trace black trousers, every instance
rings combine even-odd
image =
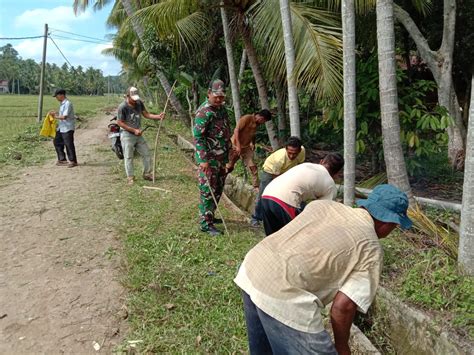
[[[285,207],[270,199],[262,198],[261,200],[262,212],[262,216],[266,237],[276,232],[282,228],[287,224],[291,222],[298,213],[297,209],[289,205],[283,203]]]
[[[69,161],[77,163],[77,159],[76,154],[74,142],[74,130],[72,130],[64,133],[57,131],[53,142],[57,155],[59,161],[66,161],[66,156],[64,150],[66,148],[67,157]]]

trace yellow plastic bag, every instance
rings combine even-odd
[[[57,124],[56,120],[53,116],[48,113],[45,118],[41,129],[40,134],[42,136],[55,138],[56,134],[56,128]]]

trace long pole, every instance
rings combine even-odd
[[[161,128],[162,123],[165,116],[160,120],[157,133],[155,140],[154,150],[153,161],[153,169],[152,180],[154,184],[155,182],[156,166],[157,150],[158,144],[158,140]],[[175,80],[167,96],[167,99],[163,111],[164,115],[166,115],[167,106],[174,88],[177,82],[177,80]]]
[[[37,121],[40,122],[42,121],[43,100],[44,84],[45,65],[46,59],[47,40],[48,30],[48,24],[45,24],[44,40],[43,47],[42,63],[41,68],[40,82],[39,89],[38,113],[38,116]]]

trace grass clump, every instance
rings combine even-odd
[[[400,294],[406,299],[429,311],[449,312],[451,315],[449,320],[460,334],[474,338],[474,311],[472,307],[474,303],[474,283],[472,278],[462,274],[453,260],[441,252],[433,249],[423,253],[423,259],[412,268],[407,271],[400,288]]]
[[[25,127],[21,132],[16,134],[9,140],[5,140],[0,146],[0,165],[8,164],[22,166],[27,166],[40,163],[51,157],[52,157],[52,151],[47,151],[40,145],[50,139],[39,136],[37,125],[32,124]]]
[[[418,234],[406,233],[393,236],[382,241],[384,252],[384,270],[382,276],[382,284],[398,295],[402,299],[428,312],[443,325],[468,338],[474,339],[474,314],[472,306],[474,302],[474,285],[473,278],[466,275],[457,267],[456,260],[451,257],[437,245],[433,243],[431,238]]]

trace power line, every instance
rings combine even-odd
[[[59,35],[55,34],[52,35],[56,38],[71,40],[82,42],[84,42],[96,44],[111,44],[111,42],[102,41],[102,42],[93,41],[81,39],[69,37]]]
[[[16,40],[31,39],[35,39],[42,38],[45,36],[31,36],[27,37],[0,37],[0,40]]]
[[[48,36],[56,47],[60,53],[66,61],[70,66],[70,67],[74,67],[73,66],[65,56],[54,40],[51,36]]]
[[[60,32],[72,35],[79,37],[95,40],[100,41],[107,42],[106,40],[93,37],[82,35],[75,33],[61,30],[55,29],[51,29],[55,32]]]

